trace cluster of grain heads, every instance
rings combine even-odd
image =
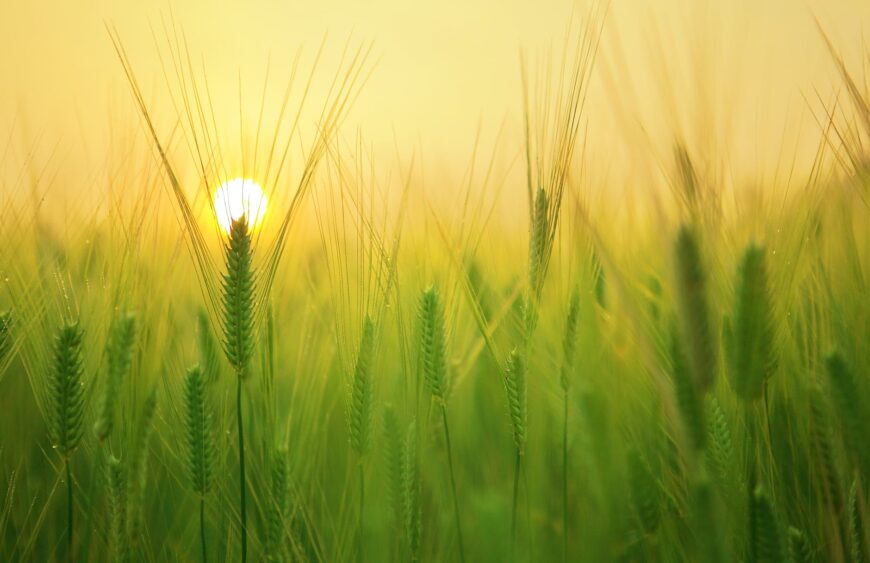
[[[703,263],[697,234],[690,226],[683,226],[678,233],[675,249],[677,308],[681,323],[681,336],[684,343],[688,364],[695,387],[701,395],[711,388],[715,379],[717,361],[716,340],[713,336],[713,323],[707,296],[707,277]]]
[[[717,341],[714,337],[713,320],[708,299],[707,277],[697,232],[690,226],[684,225],[679,230],[674,248],[676,307],[679,322],[672,321],[670,331],[670,364],[676,402],[687,438],[694,452],[689,459],[689,474],[696,554],[698,561],[715,562],[729,560],[723,532],[718,497],[714,492],[713,483],[704,464],[697,462],[705,458],[709,430],[705,421],[704,411],[705,397],[714,385],[717,365]]]
[[[706,404],[706,418],[708,426],[708,447],[706,451],[706,458],[708,466],[721,486],[728,487],[734,483],[734,450],[731,430],[718,400],[712,396],[708,396]]]
[[[725,332],[729,348],[731,384],[733,389],[743,400],[752,401],[759,399],[762,395],[765,383],[775,367],[774,345],[772,335],[773,327],[771,302],[767,279],[767,272],[764,249],[756,245],[751,245],[746,251],[740,263],[738,271],[733,323]]]
[[[772,502],[762,487],[758,486],[753,493],[750,505],[750,560],[759,563],[779,563],[787,561],[786,545],[783,540],[780,525]]]
[[[239,457],[240,481],[241,558],[244,563],[247,558],[247,522],[244,429],[242,407],[242,382],[249,374],[251,360],[254,348],[254,311],[255,277],[253,265],[252,241],[246,219],[243,217],[232,222],[228,241],[225,247],[226,270],[223,281],[223,328],[224,336],[223,345],[225,354],[237,377],[237,392],[236,403]]]
[[[508,357],[504,372],[504,387],[507,395],[508,407],[516,452],[516,462],[514,466],[514,481],[511,517],[511,551],[516,543],[517,505],[519,499],[520,477],[526,445],[526,429],[528,418],[526,391],[526,365],[522,353],[515,347]]]
[[[433,285],[423,291],[419,300],[418,312],[420,341],[419,352],[424,378],[432,396],[440,406],[444,431],[454,508],[460,560],[465,561],[462,530],[447,412],[447,398],[449,391],[449,382],[447,370],[447,340],[444,313],[437,287]]]
[[[12,315],[11,311],[0,313],[0,368],[11,350],[13,341],[12,336]]]
[[[572,383],[575,360],[580,312],[579,291],[575,288],[571,295],[565,327],[565,332],[563,340],[563,356],[560,374],[560,383],[563,393],[562,432],[562,517],[563,539],[563,559],[567,561],[568,557],[568,467],[568,427],[569,405],[569,390]]]
[[[843,506],[843,496],[841,490],[839,471],[836,462],[836,457],[831,438],[831,431],[828,406],[823,392],[818,385],[812,385],[809,390],[810,437],[813,456],[817,461],[820,473],[820,482],[825,503],[833,514],[840,514]]]
[[[122,382],[129,371],[132,361],[133,347],[135,336],[135,317],[131,314],[126,314],[115,319],[110,329],[106,350],[106,357],[107,367],[101,396],[99,402],[97,420],[94,426],[94,431],[97,437],[101,442],[106,440],[113,431],[117,401]]]
[[[541,187],[536,193],[530,229],[529,250],[529,286],[534,297],[538,295],[542,286],[546,266],[549,231],[549,222],[548,218],[549,204],[546,191]]]
[[[69,458],[79,445],[83,434],[84,400],[82,345],[83,332],[78,322],[66,324],[60,328],[55,338],[54,357],[54,364],[48,384],[48,395],[50,403],[49,414],[49,429],[54,447],[65,459]]]
[[[420,556],[420,550],[422,530],[421,501],[420,503],[421,489],[417,448],[417,432],[416,425],[413,421],[409,426],[404,443],[401,471],[402,495],[402,504],[405,538],[408,548],[410,561],[418,561]]]
[[[420,330],[420,355],[424,379],[430,392],[437,401],[442,404],[446,403],[448,390],[447,371],[446,335],[444,314],[436,286],[432,285],[422,292],[419,302],[418,315]]]
[[[546,191],[540,187],[536,193],[531,219],[529,241],[528,281],[529,286],[523,301],[523,349],[527,348],[537,325],[538,317],[538,302],[543,286],[549,255],[550,244],[549,201]]]
[[[192,488],[199,496],[204,496],[210,491],[213,471],[215,453],[211,429],[212,412],[207,394],[205,376],[198,364],[188,370],[184,380],[184,406],[185,442],[187,449],[187,465]]]
[[[521,351],[514,347],[509,356],[505,370],[504,383],[507,397],[508,409],[515,447],[515,462],[512,499],[511,528],[511,548],[513,551],[516,535],[516,524],[519,493],[519,482],[525,448],[527,427],[526,365]]]
[[[148,479],[149,446],[157,410],[157,400],[156,389],[152,389],[146,398],[141,408],[138,419],[133,443],[128,461],[126,474],[127,478],[127,492],[126,499],[128,504],[127,519],[127,536],[131,546],[137,545],[143,535],[144,519],[144,502]]]
[[[870,471],[870,451],[867,447],[870,430],[870,415],[864,403],[862,395],[848,364],[840,353],[835,351],[826,356],[825,364],[828,375],[830,391],[839,415],[843,438],[847,449],[853,457],[853,463],[864,472]]]
[[[514,348],[510,353],[505,371],[504,384],[507,396],[510,419],[517,456],[520,457],[524,455],[527,429],[527,403],[526,380],[526,367],[521,352]]]
[[[818,473],[818,482],[823,503],[823,508],[829,516],[826,520],[828,526],[827,531],[832,537],[839,537],[841,543],[837,548],[847,552],[847,533],[843,519],[844,507],[844,496],[841,478],[841,470],[836,449],[833,440],[833,429],[830,422],[829,407],[826,396],[818,384],[812,384],[809,389],[810,442],[812,455],[816,461]]]
[[[670,352],[671,374],[676,402],[686,436],[695,450],[702,451],[706,443],[707,432],[704,420],[702,397],[693,379],[678,331],[674,324],[671,325]]]
[[[351,446],[361,464],[362,459],[369,451],[371,444],[371,423],[372,417],[373,383],[371,370],[374,353],[374,344],[375,330],[373,320],[367,314],[364,320],[353,375],[350,401],[349,424]]]
[[[202,560],[207,561],[207,554],[205,532],[205,498],[211,488],[215,459],[215,451],[211,429],[212,412],[207,395],[205,377],[198,365],[189,369],[184,379],[184,403],[185,443],[187,447],[187,465],[192,488],[199,497],[200,503],[200,533]]]
[[[288,454],[287,449],[279,448],[273,456],[271,471],[271,505],[268,512],[268,523],[267,542],[268,560],[273,561],[282,561],[285,553],[285,541],[286,519],[289,502],[289,477]]]
[[[643,531],[647,534],[652,535],[656,533],[661,523],[661,510],[660,501],[661,497],[659,484],[648,462],[636,449],[631,449],[628,455],[628,477],[630,497],[636,515]]]
[[[66,475],[68,494],[68,547],[71,553],[73,544],[74,490],[70,465],[70,458],[78,447],[83,436],[84,396],[82,350],[82,341],[83,333],[78,322],[66,324],[59,329],[55,339],[54,360],[47,387],[49,404],[48,415],[48,425],[53,447],[59,452],[63,459]]]
[[[226,270],[223,281],[223,310],[224,350],[228,361],[240,379],[246,378],[249,374],[249,368],[254,349],[254,308],[255,278],[252,260],[252,240],[245,217],[233,222],[231,227],[230,236],[225,249]]]
[[[374,348],[375,328],[372,319],[366,314],[363,323],[362,332],[354,369],[351,391],[349,414],[349,430],[351,447],[357,457],[359,480],[359,511],[358,535],[360,557],[364,559],[364,528],[365,484],[364,457],[368,452],[371,446],[372,407],[373,397],[372,363],[374,354]]]
[[[126,562],[129,557],[126,535],[127,529],[127,485],[125,479],[125,472],[120,460],[110,454],[107,458],[107,469],[109,516],[109,548],[111,555],[111,560],[120,563]]]
[[[383,449],[383,461],[388,500],[392,517],[397,529],[401,529],[402,519],[402,468],[404,453],[404,447],[398,420],[395,410],[392,405],[388,404],[384,407],[383,418]]]

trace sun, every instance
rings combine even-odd
[[[214,198],[214,206],[217,219],[221,228],[229,235],[232,222],[245,216],[250,228],[257,228],[262,222],[266,213],[267,199],[260,185],[250,179],[236,178],[225,182],[217,188]]]

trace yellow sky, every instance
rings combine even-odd
[[[153,112],[167,121],[174,115],[163,80],[152,30],[161,42],[163,21],[174,21],[185,34],[192,53],[203,60],[219,107],[228,109],[227,119],[237,123],[239,75],[243,84],[242,107],[249,116],[255,112],[269,59],[275,87],[271,100],[280,97],[283,73],[300,43],[310,56],[326,33],[330,34],[321,74],[327,80],[348,37],[373,42],[372,75],[349,118],[348,129],[361,131],[379,154],[390,154],[396,140],[402,151],[416,145],[431,162],[458,169],[465,165],[479,123],[490,141],[501,122],[507,122],[506,153],[518,149],[521,101],[518,55],[521,48],[532,54],[559,45],[570,16],[583,17],[587,4],[562,0],[440,0],[434,3],[411,0],[278,0],[155,2],[136,0],[21,1],[0,0],[0,132],[19,158],[34,146],[38,159],[62,162],[73,174],[87,179],[103,162],[114,137],[141,133],[124,78],[104,25],[113,24],[124,42]],[[749,176],[779,154],[779,140],[800,135],[812,146],[817,132],[808,117],[804,96],[814,97],[816,88],[826,97],[836,85],[836,76],[813,20],[815,14],[848,60],[859,70],[863,36],[870,27],[870,2],[858,0],[612,0],[586,112],[592,149],[616,169],[638,150],[662,151],[677,135],[726,153],[731,166],[746,170]]]

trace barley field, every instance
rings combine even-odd
[[[360,34],[316,42],[262,82],[238,81],[228,103],[209,80],[222,61],[186,37],[184,16],[165,15],[151,23],[158,70],[143,68],[132,25],[107,20],[100,41],[118,81],[105,151],[78,177],[57,163],[81,141],[69,136],[43,143],[45,131],[8,127],[0,165],[0,561],[599,562],[870,562],[870,49],[802,11],[810,25],[800,39],[819,53],[814,88],[795,89],[808,125],[800,130],[769,128],[735,150],[717,141],[729,122],[769,123],[764,116],[731,117],[725,66],[699,64],[688,83],[650,80],[639,92],[621,88],[638,69],[613,54],[621,11],[603,2],[567,10],[547,49],[524,48],[511,54],[519,113],[500,124],[483,119],[456,143],[454,159],[428,158],[426,138],[407,142],[400,127],[375,144],[355,116],[377,111],[378,64],[392,52]],[[643,101],[660,119],[640,123],[626,107]],[[619,109],[601,126],[603,102]],[[601,130],[623,131],[622,144]],[[440,120],[420,107],[423,122]]]

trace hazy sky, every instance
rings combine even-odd
[[[243,112],[252,116],[258,106],[268,60],[273,78],[270,101],[280,98],[285,70],[300,43],[310,58],[326,32],[330,35],[321,71],[323,80],[330,78],[346,39],[373,41],[372,74],[349,119],[348,127],[357,129],[378,149],[387,153],[397,140],[401,151],[417,145],[431,161],[458,167],[464,165],[479,123],[489,139],[505,120],[507,152],[517,148],[520,110],[519,52],[542,53],[550,46],[560,47],[571,15],[582,20],[588,4],[561,0],[441,0],[434,2],[407,0],[278,0],[151,2],[136,0],[21,1],[0,0],[0,131],[19,156],[33,147],[43,161],[50,155],[83,176],[101,165],[113,137],[141,133],[124,78],[105,28],[107,22],[117,27],[154,113],[169,122],[174,114],[156,53],[165,46],[164,21],[174,21],[184,33],[192,54],[203,61],[219,108],[227,108],[226,119],[238,124],[239,84],[241,80]],[[781,138],[816,137],[804,97],[815,98],[815,88],[826,98],[836,85],[836,75],[812,17],[817,17],[842,53],[859,71],[864,37],[870,25],[870,2],[863,0],[615,0],[611,1],[587,110],[593,149],[618,161],[647,144],[664,147],[677,135],[716,146],[728,146],[734,165],[751,169],[757,162],[776,158]]]

